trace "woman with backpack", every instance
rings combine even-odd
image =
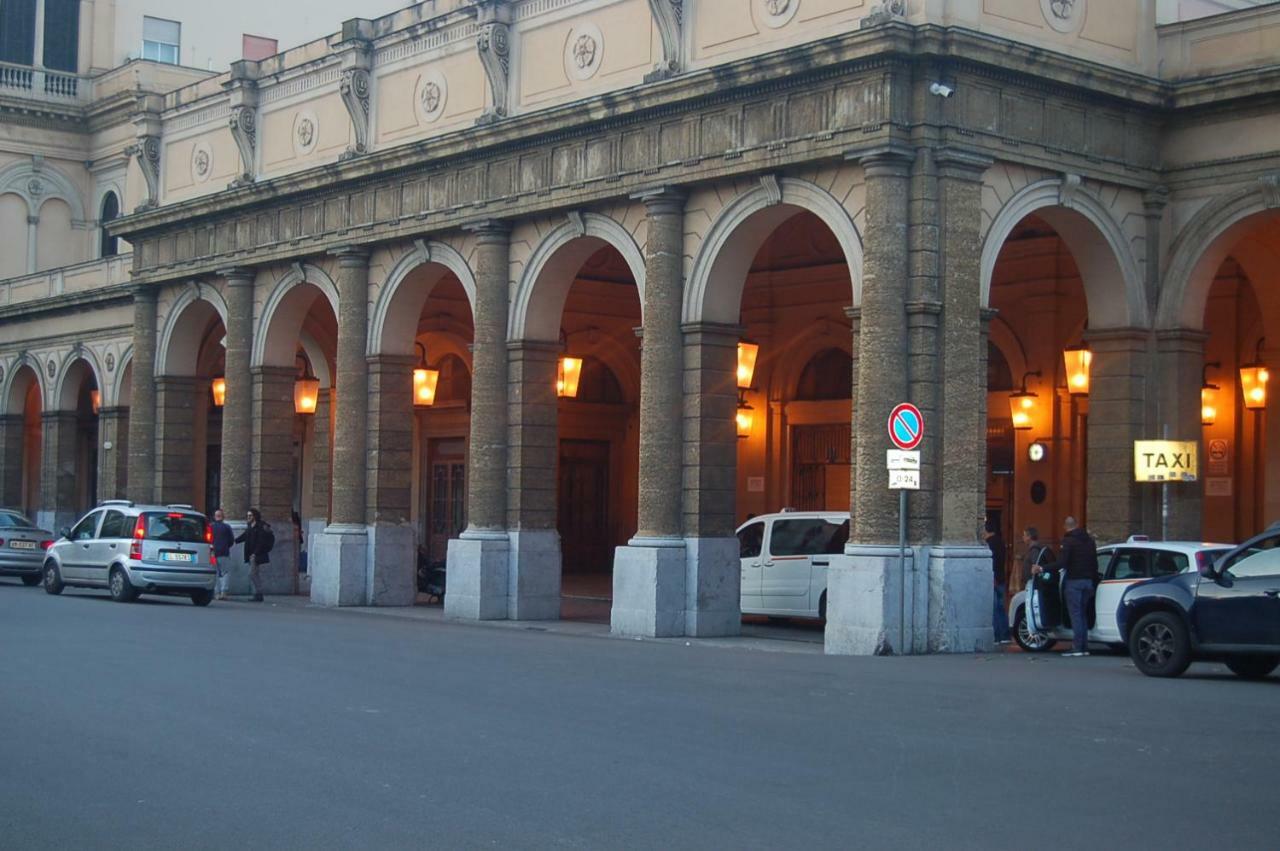
[[[262,521],[260,511],[251,507],[247,513],[247,526],[244,532],[235,539],[237,543],[244,543],[243,554],[244,562],[250,566],[250,580],[254,602],[262,602],[264,598],[261,592],[262,587],[260,566],[270,562],[270,553],[274,543],[274,533],[270,525]]]

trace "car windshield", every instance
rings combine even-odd
[[[206,522],[203,516],[170,512],[168,513],[149,513],[144,515],[146,523],[146,538],[150,540],[189,543],[204,543]]]
[[[24,516],[16,512],[8,511],[0,511],[0,527],[7,528],[34,528],[34,523]]]

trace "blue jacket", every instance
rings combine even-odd
[[[234,531],[227,523],[215,520],[211,522],[212,540],[212,546],[214,555],[221,558],[229,555],[235,539]]]

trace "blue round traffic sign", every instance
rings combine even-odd
[[[915,406],[909,403],[903,403],[896,406],[889,415],[888,426],[889,436],[897,448],[904,451],[908,451],[916,449],[922,441],[924,430],[924,421],[920,410]]]

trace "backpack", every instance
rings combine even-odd
[[[264,523],[258,537],[258,548],[260,552],[268,554],[272,551],[275,542],[275,538],[273,530],[271,526]]]

